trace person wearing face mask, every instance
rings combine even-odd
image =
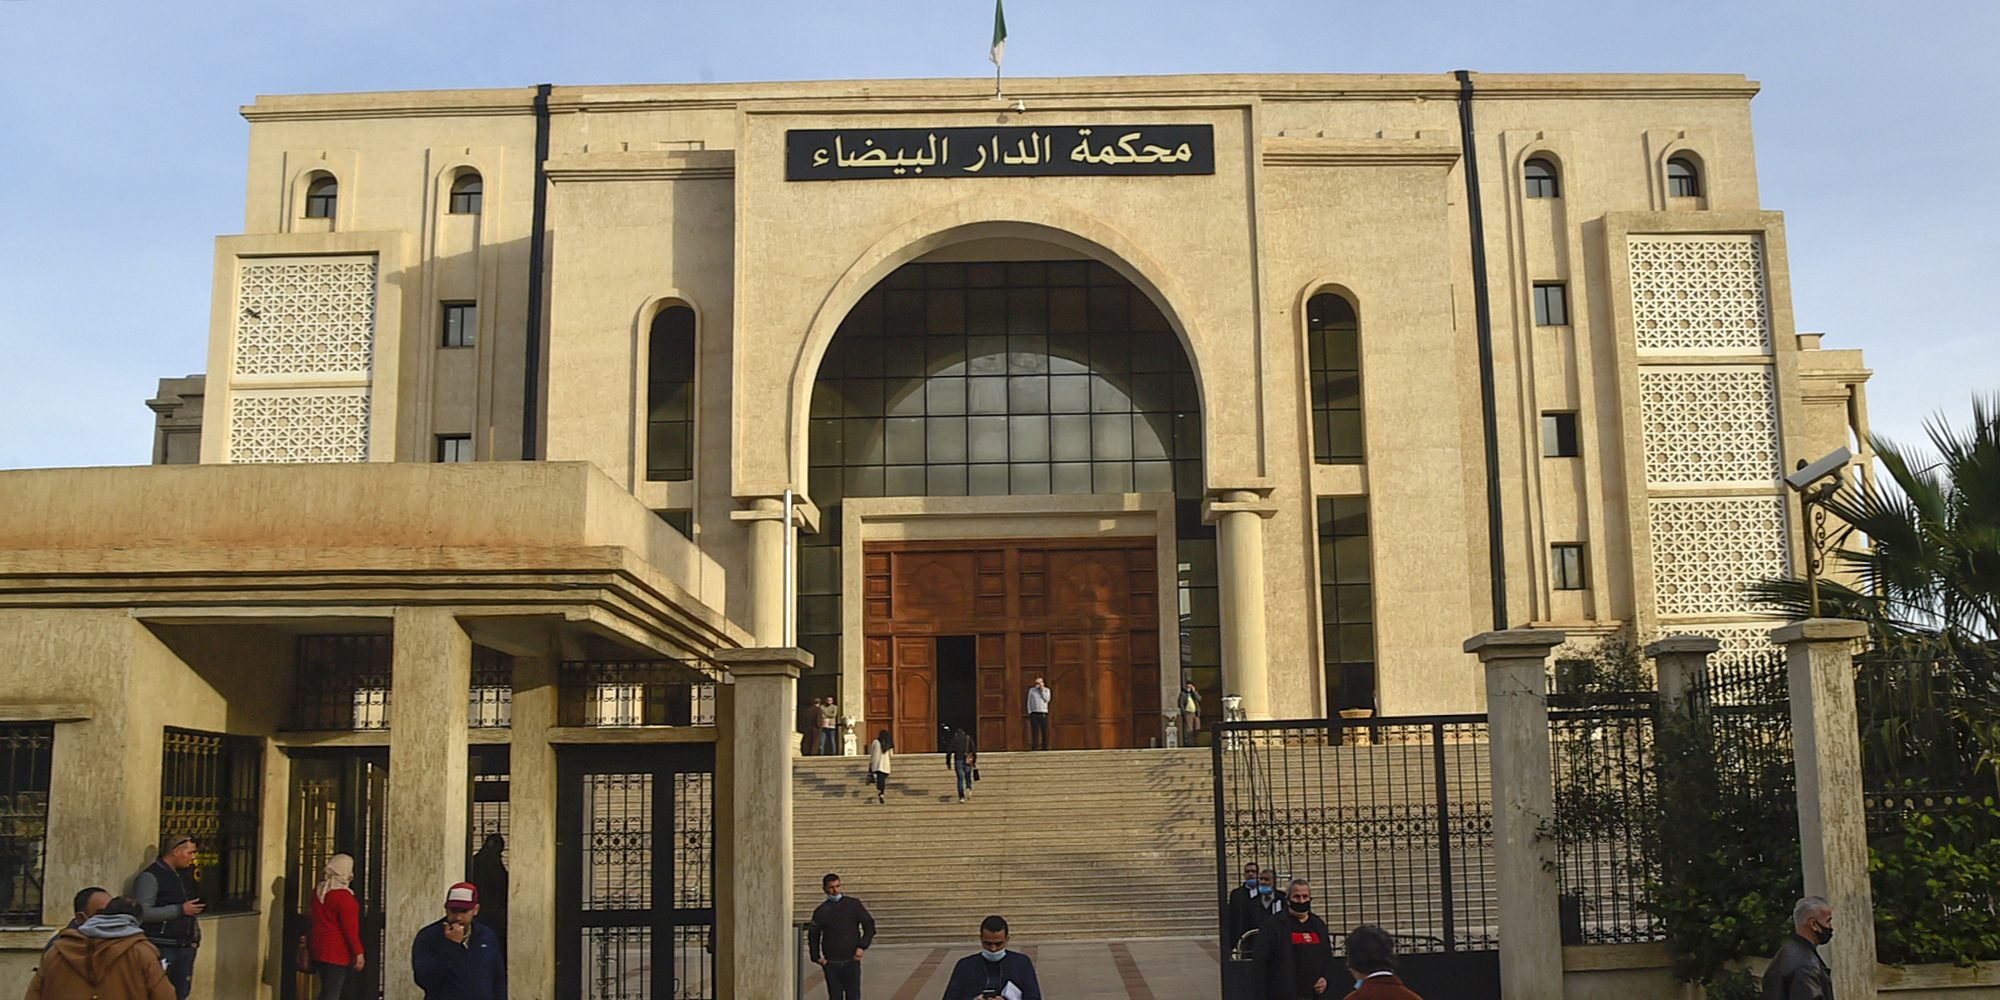
[[[1346,1000],[1423,1000],[1418,995],[1403,985],[1396,973],[1397,966],[1394,938],[1380,926],[1363,924],[1348,932],[1345,940],[1346,968],[1354,980],[1353,992],[1346,994]]]
[[[872,943],[876,928],[873,918],[861,901],[842,892],[841,877],[834,872],[823,876],[822,884],[826,899],[815,909],[807,929],[808,957],[823,968],[829,1000],[860,1000],[861,962],[865,951]]]
[[[1027,956],[1008,949],[1008,924],[1000,915],[990,915],[982,921],[980,928],[981,952],[961,959],[955,966],[943,995],[943,1000],[1043,1000],[1032,962]]]
[[[1249,931],[1260,927],[1270,914],[1260,905],[1259,890],[1261,886],[1259,864],[1249,861],[1243,867],[1243,882],[1231,890],[1226,908],[1227,919],[1226,934],[1227,946],[1232,950],[1240,945],[1242,936]]]
[[[1818,953],[1817,946],[1829,943],[1833,939],[1832,908],[1825,898],[1808,895],[1798,901],[1793,911],[1794,934],[1784,942],[1772,959],[1762,979],[1763,995],[1767,1000],[1830,1000],[1833,996],[1830,968]]]
[[[1335,966],[1329,931],[1323,921],[1311,912],[1312,892],[1306,879],[1293,879],[1289,886],[1287,911],[1282,915],[1271,918],[1259,932],[1253,954],[1261,988],[1260,995],[1268,1000],[1319,1000],[1327,996]]]
[[[1260,872],[1257,894],[1254,903],[1260,911],[1251,927],[1259,927],[1272,917],[1285,913],[1287,906],[1287,895],[1277,890],[1279,878],[1274,869],[1267,865]]]

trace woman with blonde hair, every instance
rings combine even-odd
[[[359,905],[350,887],[354,872],[354,859],[346,853],[335,853],[329,859],[315,888],[310,908],[310,951],[319,985],[318,1000],[339,1000],[350,972],[365,968],[364,952],[359,929]]]

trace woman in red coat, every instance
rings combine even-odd
[[[359,927],[359,905],[348,885],[353,878],[354,862],[349,854],[335,853],[327,862],[310,907],[310,949],[319,983],[318,1000],[340,1000],[349,972],[363,969],[365,962]]]

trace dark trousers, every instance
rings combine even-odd
[[[1030,712],[1028,716],[1032,750],[1049,750],[1049,716],[1047,712]]]
[[[177,1000],[186,1000],[191,990],[191,980],[197,949],[192,946],[183,947],[167,945],[158,945],[157,947],[165,966],[166,975],[175,992]]]
[[[315,962],[318,986],[317,1000],[341,1000],[345,984],[351,971],[349,966],[323,962]]]
[[[829,960],[824,967],[825,978],[828,991],[828,1000],[860,1000],[861,976],[861,963],[856,961],[833,961]]]
[[[888,777],[888,772],[875,771],[870,774],[878,793],[878,797],[885,795],[886,789],[886,781]]]

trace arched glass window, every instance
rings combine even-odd
[[[449,214],[480,214],[482,209],[483,183],[480,173],[468,170],[460,173],[454,180],[451,187],[448,210]]]
[[[1524,169],[1526,194],[1527,198],[1557,198],[1561,196],[1557,171],[1553,163],[1543,157],[1527,160]]]
[[[1668,192],[1671,197],[1701,197],[1702,189],[1698,167],[1691,159],[1684,157],[1673,157],[1667,163]]]
[[[1315,460],[1321,464],[1358,464],[1364,460],[1361,412],[1358,325],[1353,305],[1339,294],[1323,293],[1313,296],[1308,304],[1307,331],[1311,386],[1312,432]]]
[[[647,468],[647,481],[675,481],[692,479],[694,446],[694,386],[696,366],[696,325],[693,310],[684,305],[672,305],[662,309],[652,322],[649,334]]]
[[[338,183],[331,175],[321,174],[311,180],[308,184],[306,193],[304,217],[331,219],[335,218],[338,194]]]

